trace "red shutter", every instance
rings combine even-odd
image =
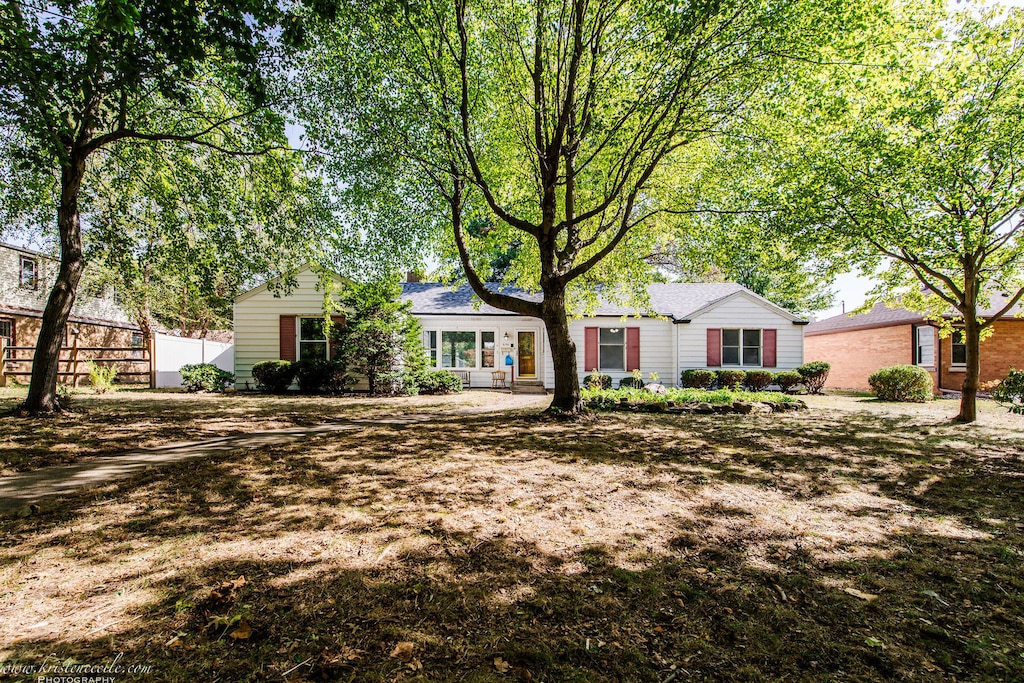
[[[764,329],[762,332],[762,363],[763,367],[776,367],[777,363],[776,338],[776,329]]]
[[[281,315],[279,325],[280,335],[279,339],[280,351],[280,360],[296,361],[296,316],[291,316]]]
[[[599,366],[599,328],[595,327],[587,327],[585,330],[585,344],[584,357],[585,355],[584,372],[596,371]]]
[[[335,360],[337,351],[335,338],[337,335],[337,331],[344,328],[345,324],[345,316],[331,316],[332,326],[331,335],[329,341],[329,356],[331,360]]]
[[[626,331],[626,371],[631,372],[631,371],[640,369],[640,327],[628,327]]]
[[[721,329],[717,328],[709,328],[707,331],[707,367],[716,367],[721,366]]]

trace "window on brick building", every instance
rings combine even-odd
[[[962,328],[955,328],[951,338],[951,362],[953,366],[966,366],[966,346],[964,342]]]

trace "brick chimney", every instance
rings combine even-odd
[[[417,271],[410,270],[407,274],[407,282],[412,283],[417,283],[422,282],[422,277]]]

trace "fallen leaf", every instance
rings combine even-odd
[[[922,590],[921,594],[934,599],[940,603],[945,606],[949,606],[949,603],[944,600],[933,590]]]
[[[493,664],[496,670],[500,673],[506,673],[510,670],[511,666],[507,661],[503,660],[503,658],[499,656],[493,660]]]
[[[858,590],[854,588],[846,587],[843,591],[850,595],[869,602],[876,600],[879,596],[874,594],[866,593]]]
[[[870,647],[877,648],[884,648],[884,644],[876,638],[872,637],[867,637],[864,642]]]
[[[238,625],[229,635],[229,637],[240,640],[249,639],[253,632],[252,628],[248,624],[245,620],[241,620]]]
[[[420,671],[424,668],[421,662],[418,658],[414,658],[406,664],[407,668],[413,671]]]
[[[404,662],[410,662],[413,658],[413,653],[415,646],[414,642],[404,641],[397,643],[397,644],[390,654],[390,657],[398,659]]]

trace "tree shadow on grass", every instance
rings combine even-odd
[[[663,681],[675,674],[677,680],[905,680],[1008,680],[1024,676],[1021,560],[1024,483],[1018,446],[979,440],[968,451],[940,439],[914,447],[920,424],[820,417],[805,421],[768,417],[675,421],[659,416],[631,416],[569,427],[474,416],[427,425],[375,426],[180,464],[72,498],[32,519],[6,521],[0,580],[6,594],[0,617],[3,660],[31,663],[51,653],[97,663],[123,651],[127,661],[152,663],[155,671],[139,680]],[[399,642],[415,643],[411,662],[389,656]],[[232,638],[238,617],[253,629],[248,639]],[[241,575],[247,582],[225,593],[219,586]]]

